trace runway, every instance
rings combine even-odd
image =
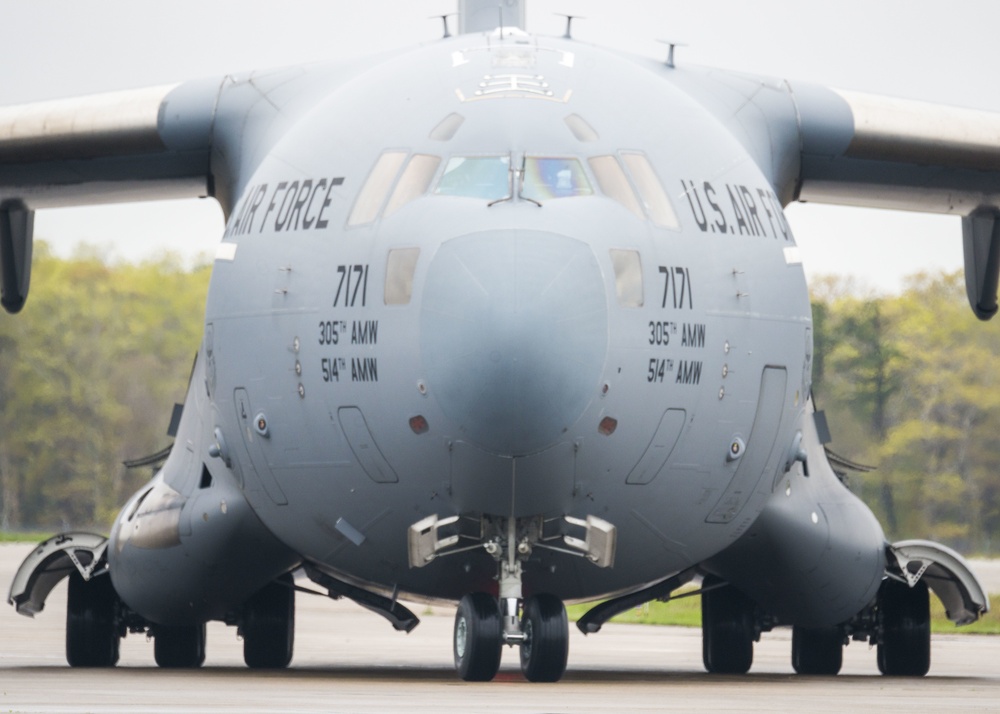
[[[516,650],[505,650],[502,671],[493,683],[471,684],[458,681],[451,664],[452,609],[412,606],[423,622],[409,636],[394,631],[383,619],[349,603],[302,595],[297,596],[296,653],[290,670],[261,672],[245,669],[235,630],[214,622],[209,626],[206,667],[192,671],[157,670],[153,662],[152,643],[132,634],[123,643],[120,667],[108,670],[69,669],[64,658],[65,585],[51,595],[47,609],[34,620],[17,615],[11,606],[0,607],[0,712],[149,712],[153,714],[180,712],[485,712],[550,713],[702,711],[789,711],[840,712],[854,710],[923,712],[1000,710],[1000,637],[947,635],[934,637],[930,676],[919,679],[884,678],[878,674],[874,654],[865,643],[852,643],[845,651],[843,674],[831,678],[794,676],[790,663],[790,631],[767,632],[756,647],[752,673],[742,677],[709,676],[702,668],[699,630],[611,624],[587,638],[572,627],[569,667],[563,682],[547,685],[525,683],[519,671]],[[6,591],[14,571],[31,546],[0,546],[0,586]]]

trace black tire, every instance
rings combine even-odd
[[[792,664],[796,673],[804,675],[837,675],[842,667],[844,634],[840,627],[820,628],[807,628],[794,626],[792,636]]]
[[[561,600],[550,594],[540,594],[528,598],[524,605],[521,626],[525,639],[520,648],[521,669],[526,679],[532,682],[557,682],[564,674],[568,658],[569,632],[566,610]]]
[[[108,575],[100,575],[87,582],[74,570],[69,577],[67,603],[66,636],[66,657],[69,665],[75,667],[112,667],[118,662],[120,639],[117,617],[119,609],[119,599]]]
[[[453,649],[455,666],[460,678],[466,681],[490,681],[495,677],[500,665],[502,640],[502,623],[498,601],[493,597],[485,593],[478,592],[466,595],[461,600],[457,609],[454,628]]]
[[[926,675],[930,667],[930,618],[929,595],[926,584],[921,580],[911,589],[907,584],[887,578],[882,584],[878,597],[878,618],[880,634],[877,657],[879,669],[884,675],[920,677]]]
[[[753,644],[755,637],[754,617],[755,609],[754,602],[734,586],[727,585],[702,592],[703,663],[707,671],[714,674],[746,674],[753,662]],[[723,582],[715,578],[706,577],[703,586],[709,588]]]
[[[255,668],[285,668],[291,663],[294,647],[295,593],[291,574],[287,574],[274,582],[270,583],[259,591],[245,604],[242,631],[244,642],[244,660],[248,667]]]
[[[205,657],[206,627],[203,623],[195,625],[170,627],[166,626],[157,626],[153,629],[154,641],[154,658],[158,666],[163,668],[184,669],[191,669],[200,667],[204,663]]]

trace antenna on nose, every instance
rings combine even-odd
[[[670,68],[675,68],[674,56],[675,56],[675,47],[686,47],[686,44],[670,40],[657,40],[657,42],[668,45],[668,56],[665,65]]]
[[[554,13],[558,16],[566,18],[566,28],[565,32],[563,36],[564,39],[572,39],[571,30],[572,21],[575,19],[587,19],[581,16],[577,16],[566,14],[558,13]]]
[[[448,18],[456,14],[455,12],[446,14],[430,16],[429,19],[440,18],[443,23],[443,34],[442,39],[446,39],[452,36],[449,30],[448,22]]]

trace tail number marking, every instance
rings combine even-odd
[[[675,309],[693,309],[692,287],[689,268],[674,266],[659,266],[658,270],[664,277],[664,286],[662,303],[661,308],[671,307]]]
[[[354,264],[356,265],[341,265],[337,267],[337,272],[340,276],[336,294],[333,303],[333,307],[352,307],[359,306],[364,307],[366,303],[368,274],[368,265]]]

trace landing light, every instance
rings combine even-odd
[[[616,419],[609,417],[604,417],[599,424],[598,432],[606,436],[609,436],[614,433],[617,427],[618,423]]]

